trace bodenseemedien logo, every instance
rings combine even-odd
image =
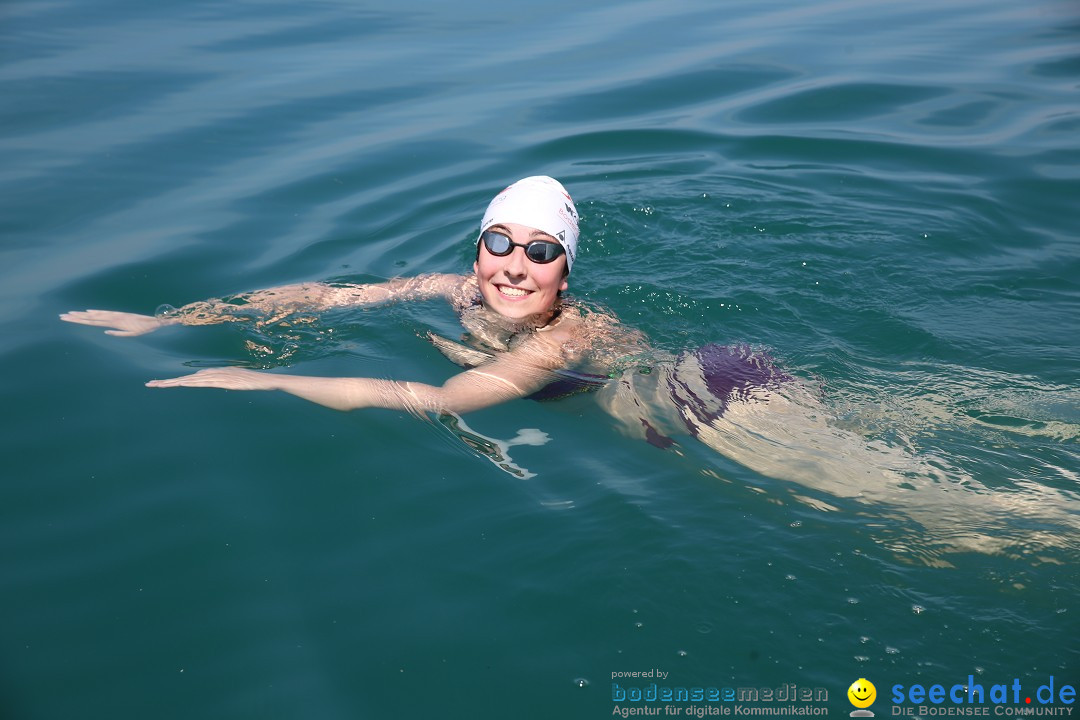
[[[850,713],[850,717],[874,717],[874,713],[868,709],[874,702],[876,698],[876,688],[871,682],[864,678],[858,678],[849,688],[847,694],[849,700],[856,709]]]

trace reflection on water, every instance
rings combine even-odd
[[[498,468],[520,479],[528,479],[536,476],[536,474],[516,464],[509,455],[509,448],[518,445],[541,446],[549,442],[550,438],[546,433],[534,428],[520,429],[512,439],[502,440],[486,436],[470,428],[459,415],[452,413],[442,413],[437,416],[438,422],[450,431],[453,435],[471,449],[489,460]]]

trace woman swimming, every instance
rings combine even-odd
[[[553,178],[538,176],[512,183],[491,201],[481,223],[472,275],[431,274],[371,284],[319,283],[292,285],[190,304],[161,317],[95,309],[61,314],[64,321],[104,327],[115,336],[136,336],[173,324],[196,325],[243,321],[273,323],[292,314],[442,297],[455,308],[466,332],[461,342],[428,335],[442,352],[465,369],[439,386],[399,380],[297,376],[232,367],[205,369],[190,375],[147,382],[150,387],[210,387],[237,390],[281,390],[340,411],[375,406],[424,414],[463,413],[523,397],[550,398],[583,389],[597,390],[599,404],[620,422],[623,430],[664,449],[677,445],[673,436],[689,434],[727,457],[767,477],[796,484],[773,490],[827,511],[843,497],[889,509],[918,523],[917,534],[886,539],[889,546],[937,563],[940,550],[996,552],[1019,546],[1031,549],[1071,544],[1080,523],[1056,491],[1036,487],[1023,494],[994,493],[944,460],[869,441],[856,432],[838,427],[813,388],[778,370],[768,355],[745,348],[712,344],[673,356],[651,349],[641,334],[624,326],[609,313],[563,297],[576,254],[579,232],[577,211],[566,189]],[[1042,531],[1017,534],[1006,520],[1015,517],[1048,522]]]

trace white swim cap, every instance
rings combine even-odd
[[[545,176],[531,176],[518,181],[503,190],[492,200],[484,214],[480,227],[481,234],[493,225],[503,223],[515,223],[540,230],[554,237],[564,248],[567,260],[567,272],[569,272],[575,259],[579,233],[577,212],[572,199],[563,186],[555,179]]]

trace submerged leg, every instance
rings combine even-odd
[[[711,345],[680,355],[673,366],[664,367],[645,383],[640,376],[623,377],[605,405],[631,434],[648,440],[649,422],[663,421],[664,433],[675,433],[675,422],[713,450],[763,476],[781,481],[771,490],[824,511],[837,511],[847,499],[873,509],[875,537],[892,549],[929,564],[944,564],[943,553],[962,551],[988,553],[1044,551],[1051,548],[1075,548],[1080,542],[1080,514],[1075,501],[1056,489],[1025,483],[1023,492],[986,486],[949,459],[870,439],[840,425],[822,398],[819,390],[779,370],[769,355],[746,349]]]

